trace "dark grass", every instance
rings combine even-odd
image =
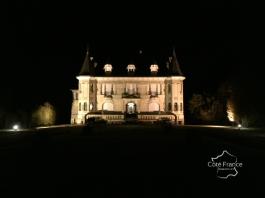
[[[134,125],[127,126],[117,126],[97,127],[87,130],[82,127],[47,129],[16,133],[4,132],[0,133],[0,159],[1,165],[0,190],[1,197],[23,197],[27,196],[40,197],[159,197],[193,197],[201,195],[207,196],[216,195],[238,195],[244,192],[253,196],[257,193],[263,191],[265,167],[265,138],[263,130],[243,130],[224,128],[190,127],[176,127],[170,128],[153,125],[140,126]],[[227,150],[234,155],[243,163],[243,167],[238,169],[239,174],[235,177],[224,180],[216,177],[216,169],[207,167],[207,163],[211,158],[221,154],[223,150]]]

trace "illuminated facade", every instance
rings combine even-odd
[[[90,57],[88,49],[86,55],[80,74],[77,77],[79,84],[78,89],[72,90],[73,98],[71,116],[71,124],[80,124],[85,122],[85,117],[101,117],[111,122],[117,122],[122,121],[133,116],[138,120],[147,121],[154,121],[158,119],[166,117],[177,122],[179,124],[184,124],[183,82],[185,78],[182,73],[174,50],[167,63],[163,68],[155,63],[147,65],[128,64],[118,70],[124,70],[123,74],[114,74],[113,71],[115,67],[108,63],[100,67],[95,64],[93,57]],[[143,67],[147,69],[147,73],[139,75],[136,70],[142,70]],[[102,73],[97,75],[96,67],[101,69]]]

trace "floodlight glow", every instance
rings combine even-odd
[[[16,124],[14,125],[13,126],[13,130],[18,130],[19,128],[20,127]]]
[[[229,100],[228,99],[227,106],[227,112],[226,110],[227,114],[227,118],[228,118],[230,122],[234,122],[235,120],[236,115],[235,117],[235,111],[233,103]]]

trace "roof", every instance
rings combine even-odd
[[[158,62],[153,56],[149,56],[145,57],[142,52],[136,56],[132,57],[126,62],[122,64],[118,63],[112,62],[108,56],[107,60],[100,60],[100,58],[97,60],[90,56],[89,49],[87,49],[86,55],[79,75],[101,76],[124,77],[132,76],[136,77],[163,76],[184,76],[180,68],[180,65],[177,59],[175,49],[173,49],[172,54],[168,54],[170,56],[160,57]],[[157,64],[159,68],[157,73],[151,73],[150,68],[151,64]],[[104,68],[103,70],[105,64],[111,64],[113,69],[112,68],[112,72],[105,73]],[[135,72],[128,72],[126,67],[130,64],[134,64],[136,68]]]
[[[94,69],[92,65],[92,61],[93,59],[91,56],[90,58],[89,49],[88,47],[87,49],[84,61],[81,69],[79,75],[94,75],[94,71],[93,71]]]

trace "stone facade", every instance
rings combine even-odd
[[[94,113],[102,112],[102,114],[110,112],[124,114],[142,114],[146,113],[149,115],[155,115],[171,113],[176,115],[176,120],[178,124],[184,124],[184,117],[183,82],[185,78],[183,75],[170,75],[160,76],[156,75],[158,71],[158,65],[150,64],[150,76],[144,76],[131,75],[123,76],[111,76],[112,69],[112,65],[107,64],[103,67],[106,75],[98,76],[92,72],[89,54],[88,52],[80,74],[77,78],[79,82],[78,85],[78,89],[72,90],[73,95],[73,99],[71,117],[71,124],[80,124],[85,122],[85,115],[89,113],[93,114]],[[127,73],[134,72],[137,67],[130,64],[127,68]],[[175,63],[175,67],[179,67],[178,63]],[[175,71],[180,70],[180,68],[175,68]],[[117,119],[124,119],[124,117],[122,116]]]

